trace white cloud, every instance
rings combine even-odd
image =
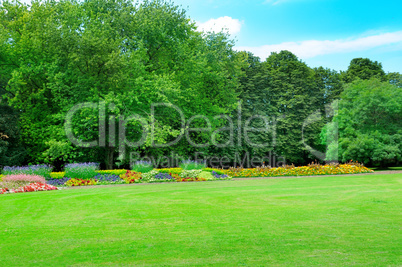
[[[312,58],[317,56],[331,54],[344,53],[367,50],[373,48],[394,44],[402,44],[402,31],[395,32],[379,34],[365,37],[334,40],[309,40],[298,42],[286,42],[279,44],[269,45],[265,45],[257,47],[248,47],[246,46],[236,47],[237,50],[243,50],[250,51],[257,56],[264,60],[273,52],[279,52],[282,50],[286,50],[290,51],[302,59]]]
[[[203,31],[208,32],[208,31],[217,32],[221,32],[221,31],[229,33],[231,35],[235,34],[240,32],[243,22],[237,19],[234,19],[228,16],[223,16],[225,17],[220,17],[216,19],[211,19],[203,23],[199,22],[196,22],[196,26],[197,26],[199,31]]]

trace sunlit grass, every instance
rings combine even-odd
[[[154,184],[72,189],[57,191],[4,195],[0,196],[0,216],[1,220],[0,243],[0,266],[60,266],[105,265],[168,266],[172,265],[265,266],[285,265],[290,266],[344,266],[348,265],[367,266],[396,266],[400,264],[401,216],[402,197],[401,190],[402,174],[377,175],[372,174],[359,176],[319,177],[185,183]]]

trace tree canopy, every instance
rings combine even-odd
[[[330,139],[328,159],[335,159],[339,156],[341,161],[357,160],[366,164],[373,165],[380,165],[385,166],[398,164],[402,159],[402,89],[386,82],[382,82],[377,79],[367,80],[360,80],[358,79],[347,86],[341,95],[341,99],[336,104],[338,110],[333,118],[332,124],[329,124],[324,130],[323,136],[335,136],[339,130],[339,143],[335,142],[335,138]]]

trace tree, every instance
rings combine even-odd
[[[117,128],[118,122],[134,114],[141,115],[149,132],[151,123],[155,123],[155,135],[158,143],[167,143],[181,134],[180,119],[177,114],[168,109],[161,111],[158,118],[150,115],[151,104],[162,102],[179,106],[187,119],[195,114],[202,114],[211,118],[222,113],[230,113],[235,107],[237,97],[236,89],[242,61],[232,49],[233,43],[223,34],[200,34],[182,9],[170,3],[161,1],[145,1],[137,5],[125,0],[112,1],[100,0],[79,1],[65,0],[61,1],[33,1],[29,7],[25,4],[4,2],[0,13],[1,47],[2,71],[8,75],[6,86],[8,104],[21,111],[21,138],[28,151],[29,161],[34,162],[97,161],[103,161],[105,167],[111,168],[119,151],[118,133],[113,134],[109,127]],[[100,127],[107,132],[105,139],[94,147],[83,148],[75,146],[67,139],[64,129],[67,112],[74,106],[85,102],[98,103],[98,108],[81,108],[73,117],[69,133],[81,141],[98,140]],[[188,154],[188,144],[179,143],[176,148],[154,148],[148,135],[144,142],[132,149],[144,155],[158,155],[170,149],[178,149]],[[141,137],[143,128],[140,121],[131,120],[127,123],[127,139],[133,142]],[[107,108],[104,114],[98,110],[102,104]],[[223,122],[216,122],[211,128],[219,127]],[[115,115],[115,125],[108,119]]]
[[[329,143],[330,151],[327,155],[329,160],[334,160],[338,158],[342,161],[357,160],[366,164],[386,166],[396,164],[402,160],[402,89],[386,82],[382,82],[377,79],[369,80],[356,80],[346,87],[342,94],[338,104],[338,110],[331,124],[326,126],[323,130],[323,136],[335,136],[338,129],[339,137],[338,142],[333,138]]]
[[[20,134],[18,124],[18,113],[9,106],[4,104],[0,104],[0,168],[3,166],[9,166],[18,165],[24,162],[25,151],[21,145],[19,140]]]
[[[393,73],[388,73],[387,76],[387,80],[392,84],[398,87],[402,87],[402,74],[401,74],[397,72],[391,72]]]
[[[367,80],[372,78],[376,78],[382,81],[386,81],[386,74],[382,68],[382,64],[376,61],[372,61],[367,58],[353,58],[347,70],[343,75],[343,79],[345,83],[349,83],[358,78],[363,80]]]
[[[244,70],[246,75],[241,80],[240,98],[242,102],[242,112],[245,120],[253,116],[262,116],[269,119],[265,121],[258,118],[252,121],[250,127],[257,129],[263,129],[268,125],[269,131],[256,131],[249,134],[250,142],[243,142],[243,151],[262,157],[272,152],[285,157],[287,161],[297,164],[304,164],[315,158],[309,151],[305,144],[321,149],[319,135],[320,131],[327,119],[319,120],[309,123],[305,123],[311,114],[318,112],[325,112],[325,105],[337,97],[342,88],[339,76],[336,72],[321,68],[313,70],[298,59],[295,55],[288,51],[282,51],[278,53],[273,53],[262,63],[254,55],[248,54],[248,67]],[[266,144],[263,148],[252,144]]]

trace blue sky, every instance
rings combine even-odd
[[[189,17],[196,22],[200,29],[220,31],[223,27],[227,28],[236,42],[236,49],[243,50],[248,50],[259,56],[264,60],[272,51],[289,50],[294,53],[311,67],[322,66],[337,70],[346,70],[351,60],[357,57],[365,57],[381,62],[386,72],[402,72],[402,0],[369,1],[319,0],[198,0],[172,0],[175,4],[180,5],[187,10]]]

